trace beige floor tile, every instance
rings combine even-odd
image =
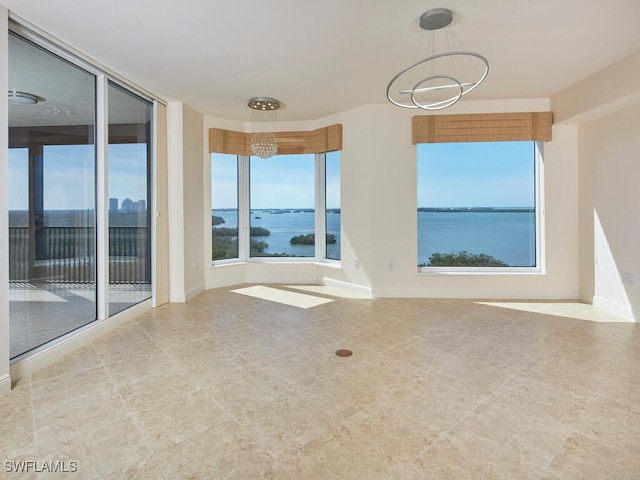
[[[405,480],[472,478],[640,478],[639,403],[640,328],[633,324],[598,321],[590,306],[548,302],[487,302],[439,299],[348,299],[273,284],[278,289],[330,298],[333,302],[305,309],[234,294],[227,288],[209,290],[185,304],[172,304],[156,308],[21,381],[0,402],[0,460],[77,461],[79,469],[73,478],[194,478],[307,480],[331,478]],[[0,478],[37,478],[32,471],[23,476],[0,471]],[[353,357],[341,358],[334,354],[340,348],[353,349]],[[579,318],[570,317],[579,306]]]
[[[168,398],[161,404],[133,413],[133,418],[138,429],[151,449],[156,452],[206,431],[229,420],[230,416],[204,391],[199,390],[194,392],[185,391],[181,394]]]
[[[568,427],[549,422],[502,403],[494,401],[482,406],[459,422],[455,427],[421,454],[414,462],[425,478],[502,478],[506,479],[523,478],[538,478],[546,468],[564,441],[569,431]],[[520,441],[521,438],[528,438],[527,442]]]
[[[616,445],[603,442],[590,436],[584,435],[578,432],[572,432],[542,477],[545,480],[601,479],[634,480],[639,478],[640,466],[640,458],[636,450],[627,450]]]
[[[505,363],[497,361],[492,358],[482,359],[472,356],[459,355],[440,364],[432,372],[443,377],[461,391],[463,391],[479,405],[497,389],[516,374],[517,368]]]
[[[88,370],[83,370],[48,380],[44,380],[32,385],[32,403],[36,425],[40,416],[50,411],[62,410],[67,405],[73,405],[80,406],[90,399],[111,397],[115,392],[114,385],[105,369],[101,367]]]
[[[403,421],[393,411],[389,411],[383,403],[377,407],[358,412],[341,422],[348,430],[350,435],[355,438],[365,439],[376,451],[381,458],[386,458],[394,464],[403,465],[409,464],[417,455],[433,443],[433,438],[429,438],[428,432],[417,432],[415,428],[410,428],[410,423]]]
[[[15,383],[12,391],[4,397],[0,397],[0,463],[0,479],[19,479],[35,478],[34,472],[24,468],[18,462],[35,461],[35,445],[33,429],[33,415],[31,405],[31,383],[28,378]]]
[[[430,373],[419,379],[413,381],[396,390],[375,405],[376,409],[383,411],[389,420],[420,435],[429,444],[436,440],[469,413],[476,405],[473,398],[443,377],[434,373]]]
[[[615,365],[615,370],[630,377],[639,378],[640,380],[640,370],[637,365],[640,365],[640,345],[631,344],[622,353]]]
[[[234,422],[228,422],[155,454],[157,460],[166,478],[175,479],[214,479],[279,478],[280,473],[271,456],[259,447],[249,434],[245,432]]]
[[[322,409],[314,405],[296,394],[291,394],[277,399],[243,420],[242,427],[255,439],[257,443],[275,459],[279,458],[312,440],[326,431],[335,428],[338,422]]]
[[[584,412],[576,424],[575,429],[584,435],[593,437],[602,442],[635,451],[640,451],[640,415],[619,409],[615,402],[611,402],[608,398],[595,396],[589,402]]]
[[[533,361],[518,372],[518,375],[534,380],[545,383],[560,389],[566,390],[574,394],[586,396],[590,395],[597,391],[600,385],[606,377],[607,371],[597,365],[592,365],[591,368],[583,365],[574,358],[562,358],[560,355],[559,357],[538,359]]]
[[[394,465],[390,459],[356,437],[345,427],[317,437],[302,447],[280,459],[280,463],[295,479],[327,479],[331,478],[358,479],[369,479],[373,480],[390,478],[393,474]]]
[[[103,366],[101,360],[92,344],[77,350],[65,356],[61,359],[53,363],[42,369],[35,372],[30,376],[34,384],[40,381],[47,380],[78,371],[101,367]]]
[[[601,398],[619,410],[628,414],[640,415],[640,376],[629,376],[615,371],[608,374],[604,379],[595,394],[596,396]]]
[[[268,404],[292,393],[280,382],[258,368],[251,366],[244,370],[242,375],[220,384],[203,385],[203,388],[228,412],[237,420],[242,422],[251,417],[258,411]]]
[[[337,373],[324,377],[302,388],[293,387],[293,390],[312,403],[338,419],[344,419],[359,411],[372,406],[388,395],[388,391],[378,390],[367,383],[362,379],[346,374]]]
[[[147,458],[113,473],[106,475],[102,480],[166,480],[159,468],[154,458]]]
[[[120,469],[150,456],[150,452],[133,422],[127,415],[125,409],[112,417],[105,417],[77,430],[53,425],[49,425],[35,431],[37,455],[37,462],[54,461],[62,461],[68,464],[72,461],[77,462],[77,470],[74,474],[74,478],[97,478]],[[51,474],[46,478],[69,478],[67,474],[62,473],[58,475]],[[82,418],[77,421],[82,422]]]
[[[496,400],[502,403],[515,406],[526,412],[548,420],[569,426],[573,426],[578,420],[585,408],[588,396],[576,393],[525,377],[516,376],[498,389],[492,396],[490,400]]]

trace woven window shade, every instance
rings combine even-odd
[[[413,144],[426,143],[473,142],[506,141],[550,141],[552,137],[552,112],[524,112],[519,113],[464,114],[452,115],[422,115],[413,117]]]
[[[297,154],[322,153],[342,149],[342,124],[336,124],[330,126],[311,131],[299,131],[275,132],[278,142],[278,154]],[[209,130],[209,153],[224,153],[238,155],[251,155],[250,143],[253,133],[249,133],[213,128]]]

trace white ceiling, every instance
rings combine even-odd
[[[548,97],[640,49],[640,0],[361,0],[111,0],[104,2],[85,0],[0,0],[14,13],[168,101],[180,100],[206,115],[249,122],[251,115],[246,103],[251,96],[273,96],[285,104],[278,114],[278,120],[312,120],[365,104],[386,102],[385,90],[388,82],[399,70],[418,60],[419,48],[426,33],[417,26],[420,14],[434,7],[448,7],[455,13],[452,26],[465,48],[486,55],[492,68],[486,81],[465,99],[495,99]]]

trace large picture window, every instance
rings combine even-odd
[[[537,143],[532,141],[516,142],[434,143],[418,145],[418,267],[426,271],[430,269],[538,269],[540,265],[539,244],[539,217],[540,211],[539,180],[540,157]]]
[[[339,151],[326,154],[300,154],[278,155],[267,159],[218,153],[211,153],[211,205],[212,257],[213,262],[246,261],[252,259],[266,259],[282,261],[299,259],[340,260],[340,210],[339,181],[340,160]]]
[[[250,257],[315,257],[315,197],[314,193],[315,175],[315,154],[303,154],[301,155],[278,155],[267,159],[251,156],[250,161]]]

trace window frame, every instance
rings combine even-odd
[[[535,232],[534,236],[535,260],[535,266],[529,267],[459,267],[427,266],[417,267],[418,275],[448,274],[546,274],[545,262],[544,225],[545,212],[544,201],[544,142],[532,140],[534,148],[533,158],[534,164],[534,218]],[[418,249],[418,238],[416,234],[416,261]],[[417,177],[417,166],[420,159],[417,155],[416,162],[416,179]],[[493,143],[504,143],[497,141]]]
[[[326,258],[326,153],[314,153],[314,231],[316,240],[313,256],[305,257],[250,257],[250,214],[251,210],[250,193],[250,155],[237,155],[238,167],[238,257],[218,260],[212,259],[212,253],[207,254],[212,266],[221,266],[242,263],[271,263],[275,264],[310,263],[319,263],[337,266],[341,265],[341,260]],[[209,204],[209,211],[213,210],[212,198],[210,195]],[[209,155],[210,165],[212,156],[218,154],[212,151]],[[213,242],[209,234],[209,245]]]

